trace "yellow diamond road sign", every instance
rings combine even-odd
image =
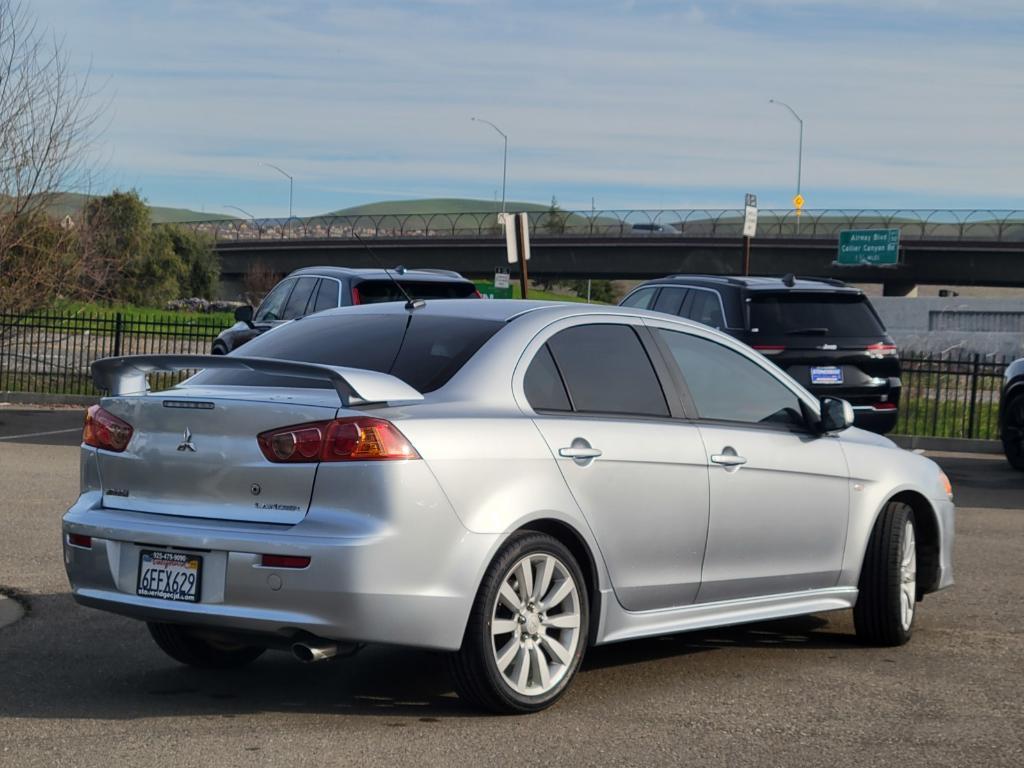
[[[803,196],[798,193],[793,199],[793,204],[798,210],[802,208],[805,202]]]

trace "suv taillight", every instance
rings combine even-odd
[[[785,346],[781,345],[753,345],[752,348],[764,355],[769,356],[779,354],[785,350]]]
[[[257,439],[263,455],[270,461],[276,463],[300,463],[420,459],[419,455],[400,431],[387,420],[369,417],[353,417],[284,427],[261,433]]]
[[[886,357],[892,357],[897,355],[897,347],[893,344],[879,342],[879,343],[869,345],[865,348],[868,356],[876,359],[880,359]]]
[[[87,445],[115,452],[123,452],[127,446],[133,434],[133,426],[105,410],[98,405],[92,405],[87,411],[83,428],[82,441]]]

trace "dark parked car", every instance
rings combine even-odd
[[[1007,460],[1015,469],[1024,470],[1024,357],[1011,363],[1006,370],[1000,405],[1000,432]]]
[[[863,291],[837,280],[820,278],[770,277],[728,277],[693,275],[674,275],[641,284],[623,299],[621,305],[654,310],[685,317],[727,332],[764,354],[815,395],[845,399],[854,406],[857,426],[883,434],[895,427],[901,390],[899,358],[895,344]]]
[[[396,280],[410,296],[416,299],[482,298],[474,284],[456,272],[444,270],[406,270],[401,267],[389,270],[391,277],[382,269],[361,269],[323,266],[302,268],[291,273],[270,291],[255,310],[247,305],[235,311],[236,324],[220,333],[213,342],[212,354],[226,354],[278,324],[327,309],[345,306],[406,300],[395,284]]]

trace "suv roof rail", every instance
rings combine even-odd
[[[408,270],[406,271],[424,272],[466,279],[459,272],[452,270],[433,268],[417,268],[419,269]]]
[[[697,279],[711,280],[718,281],[731,285],[744,286],[748,284],[742,279],[736,277],[721,275],[690,274],[679,273],[666,276],[672,278]]]

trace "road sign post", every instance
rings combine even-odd
[[[900,240],[900,229],[840,230],[837,258],[833,264],[851,266],[891,266],[899,263]]]
[[[744,255],[743,264],[743,275],[750,275],[750,260],[751,240],[755,236],[756,232],[758,212],[756,195],[747,193],[745,201],[745,212],[742,235],[743,235],[743,251]]]

